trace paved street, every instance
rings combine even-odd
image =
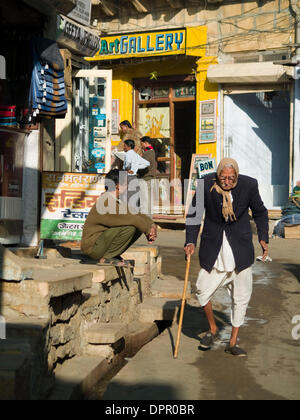
[[[221,338],[210,351],[201,351],[198,347],[200,334],[207,329],[207,323],[196,299],[192,298],[186,306],[178,359],[173,359],[173,354],[177,331],[177,323],[173,323],[172,327],[167,329],[157,338],[143,348],[110,382],[106,392],[102,383],[91,398],[109,400],[198,400],[207,399],[230,400],[234,399],[251,400],[275,400],[286,399],[291,400],[300,398],[300,327],[292,323],[293,318],[300,313],[299,305],[300,285],[300,240],[271,239],[270,253],[273,263],[256,262],[254,268],[254,290],[247,316],[246,324],[240,331],[240,345],[248,351],[248,359],[237,359],[224,353],[224,349],[230,335],[230,303],[226,291],[219,292],[214,299],[215,314],[221,329]],[[184,240],[184,232],[176,231],[162,231],[157,243],[161,248],[163,259],[163,273],[175,275],[183,281],[185,269],[182,247]],[[193,292],[199,266],[196,255],[192,262],[190,277]],[[260,247],[256,246],[256,256],[260,255]],[[145,243],[142,238],[139,243]]]

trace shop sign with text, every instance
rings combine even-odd
[[[100,48],[96,55],[92,58],[88,60],[118,59],[122,58],[143,57],[158,55],[171,55],[186,54],[186,29],[177,29],[164,32],[158,32],[142,33],[117,35],[104,37],[100,39]]]
[[[76,52],[81,55],[92,56],[98,51],[100,46],[98,34],[86,26],[81,25],[78,23],[64,16],[60,15],[61,16],[57,16],[57,43],[61,46],[67,48]]]
[[[41,239],[65,240],[81,240],[83,227],[89,212],[99,197],[104,191],[104,176],[99,174],[77,173],[43,172],[42,177],[42,205],[40,233]]]

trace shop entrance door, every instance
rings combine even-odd
[[[184,195],[185,191],[184,190],[185,180],[188,180],[190,175],[190,169],[192,156],[196,151],[196,105],[195,101],[187,101],[183,102],[176,102],[174,105],[174,147],[176,158],[176,178],[180,180],[182,187],[181,201],[184,205],[186,198]]]
[[[168,213],[182,215],[184,211],[182,188],[184,179],[188,179],[192,153],[194,153],[196,145],[196,104],[195,100],[196,88],[194,81],[188,76],[175,76],[168,78],[162,78],[156,82],[150,82],[144,79],[137,79],[135,82],[136,126],[143,136],[149,136],[152,140],[152,144],[155,150],[158,164],[157,180],[158,186],[158,195],[154,204],[154,213]]]
[[[73,157],[72,168],[73,172],[98,173],[106,173],[110,170],[111,160],[111,143],[110,139],[111,125],[112,99],[112,70],[79,70],[73,74],[73,141]]]

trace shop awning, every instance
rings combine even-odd
[[[271,62],[264,62],[260,63],[248,63],[220,64],[209,66],[207,75],[208,79],[211,83],[226,84],[241,84],[245,85],[250,84],[261,84],[265,83],[272,84],[283,83],[289,80],[292,74],[290,68],[280,65],[276,65]]]

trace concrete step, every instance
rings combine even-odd
[[[32,280],[25,280],[20,283],[10,281],[1,283],[1,314],[6,318],[22,318],[24,315],[30,317],[47,319],[49,316],[49,299],[59,297],[76,292],[80,292],[84,290],[92,287],[92,273],[85,271],[78,271],[64,268],[50,269],[46,269],[40,268]]]
[[[142,322],[149,323],[151,322],[164,320],[167,321],[174,321],[179,313],[181,305],[181,300],[173,300],[166,298],[148,297],[144,299],[143,303],[138,306],[139,312],[139,320]]]
[[[71,249],[65,247],[59,246],[55,248],[43,248],[43,255],[47,257],[47,259],[58,258],[60,259],[67,258],[71,257]],[[13,253],[17,256],[21,258],[35,258],[38,252],[39,248],[38,246],[33,246],[35,247],[8,247],[7,249]]]
[[[184,286],[184,282],[175,277],[171,276],[164,276],[156,279],[153,283],[151,287],[151,295],[154,297],[161,298],[178,299],[182,299]],[[189,299],[191,298],[191,287],[189,282],[187,289],[186,298]]]
[[[69,268],[73,270],[73,272],[79,271],[83,271],[88,272],[92,274],[92,282],[95,283],[104,283],[110,281],[117,280],[120,276],[120,269],[114,266],[111,267],[107,266],[102,266],[95,264],[80,264],[78,265],[67,265],[66,268],[71,267]],[[131,270],[128,268],[123,268],[123,270],[125,270],[129,272]]]
[[[141,245],[137,246],[133,245],[135,246],[130,247],[127,252],[145,252],[150,253],[150,255],[154,258],[158,257],[159,255],[159,247],[157,246]]]
[[[20,319],[13,319],[7,318],[5,319],[6,323],[6,336],[8,339],[15,338],[39,338],[43,336],[47,331],[49,327],[49,321],[41,319],[35,318],[24,317]]]
[[[8,281],[17,281],[19,282],[25,279],[32,278],[32,268],[29,264],[25,263],[17,256],[4,246],[0,244],[0,279]]]
[[[99,378],[105,374],[107,369],[107,359],[104,357],[102,358],[98,356],[90,356],[78,356],[64,362],[62,366],[58,367],[55,372],[56,383],[54,389],[49,398],[49,400],[71,400],[80,399],[84,395],[91,391],[92,387],[98,382]]]
[[[62,400],[79,399],[89,394],[94,386],[112,369],[114,369],[124,363],[124,357],[132,357],[146,344],[158,336],[159,332],[157,325],[153,322],[149,323],[143,323],[137,320],[126,326],[126,334],[124,337],[124,348],[115,354],[110,355],[105,353],[108,347],[112,350],[111,346],[105,345],[95,345],[89,344],[89,346],[104,348],[103,354],[94,355],[86,353],[84,356],[76,357],[64,362],[62,366],[57,367],[55,372],[56,380],[55,387],[49,398],[51,400]]]
[[[30,399],[30,393],[31,389],[30,385],[31,369],[31,356],[30,354],[31,348],[28,340],[16,339],[8,339],[0,340],[0,400],[25,400]]]
[[[63,268],[58,268],[54,270],[48,269],[39,269],[33,280],[27,280],[26,283],[27,284],[31,283],[37,285],[41,296],[50,298],[62,296],[77,291],[83,290],[92,286],[92,274],[83,270],[70,270],[70,268],[65,267]]]
[[[84,333],[86,339],[89,344],[113,344],[125,336],[127,331],[127,326],[123,324],[119,323],[99,323],[87,329]]]
[[[134,260],[135,264],[134,271],[134,275],[141,276],[146,274],[151,275],[151,272],[155,270],[158,272],[158,265],[162,265],[159,256],[159,251],[158,247],[150,246],[151,247],[145,246],[131,246],[123,255],[122,253],[122,258],[129,260]]]

